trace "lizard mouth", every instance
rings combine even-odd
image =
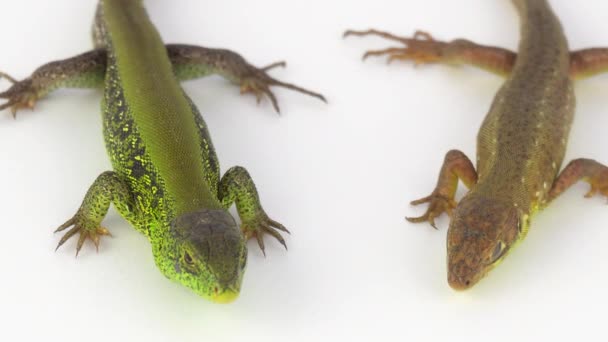
[[[464,291],[469,289],[477,282],[471,280],[467,278],[462,278],[452,273],[449,273],[448,278],[448,282],[451,288],[457,291]]]
[[[448,277],[448,283],[452,289],[456,290],[457,291],[464,291],[469,289],[474,286],[476,282],[474,282],[470,280],[462,280],[464,279],[458,277],[451,274]]]
[[[489,269],[477,271],[472,270],[466,266],[461,264],[457,264],[449,266],[448,275],[448,283],[451,288],[457,291],[463,291],[469,289],[479,282],[480,279],[484,277],[484,275],[488,273]]]
[[[212,301],[219,304],[226,304],[230,303],[234,301],[238,298],[239,294],[239,292],[229,288],[227,289],[222,290],[216,287],[214,290],[214,293],[211,298]]]

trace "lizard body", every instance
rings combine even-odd
[[[19,108],[30,107],[51,91],[63,87],[104,87],[104,97],[102,103],[104,140],[114,169],[99,176],[89,190],[78,212],[56,231],[67,231],[60,241],[58,247],[78,233],[77,253],[88,238],[98,246],[101,235],[109,235],[109,231],[100,225],[111,203],[138,230],[149,238],[156,264],[164,275],[185,285],[201,296],[221,303],[233,301],[239,295],[247,258],[246,240],[254,236],[264,252],[263,235],[269,234],[286,245],[278,231],[288,232],[284,226],[268,217],[261,206],[255,185],[244,167],[233,167],[221,178],[219,164],[207,127],[196,107],[180,86],[179,81],[218,73],[241,85],[242,92],[251,92],[259,98],[269,96],[278,111],[277,101],[268,86],[278,85],[306,93],[324,100],[321,95],[270,78],[265,72],[282,63],[261,69],[254,68],[235,52],[183,45],[165,45],[149,18],[140,0],[100,0],[93,30],[95,50],[66,60],[50,63],[39,68],[28,79],[17,81],[3,73],[14,85],[0,96],[8,100],[1,108],[12,108],[14,115]],[[227,209],[235,202],[243,225],[239,228]]]
[[[377,35],[403,43],[408,46],[368,52],[364,57],[389,54],[389,60],[412,60],[419,63],[471,64],[507,77],[506,81],[496,95],[478,133],[476,167],[461,151],[451,150],[446,156],[436,188],[430,196],[411,203],[415,205],[429,202],[429,208],[423,216],[407,219],[412,222],[428,221],[434,226],[434,218],[446,211],[451,217],[447,241],[448,284],[456,290],[469,289],[501,262],[511,249],[527,235],[530,218],[572,184],[581,179],[590,183],[593,190],[608,196],[608,168],[592,160],[578,159],[569,164],[558,177],[573,119],[575,102],[572,80],[579,75],[589,75],[605,70],[608,63],[608,51],[604,49],[592,49],[570,53],[561,25],[546,0],[513,0],[521,21],[521,38],[517,54],[500,48],[478,45],[462,38],[447,43],[434,40],[428,33],[418,31],[413,38],[401,38],[382,31],[347,31],[346,35]],[[459,178],[470,190],[457,204],[454,198]]]

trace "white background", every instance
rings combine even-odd
[[[59,237],[51,232],[74,213],[95,176],[110,167],[103,145],[99,112],[100,90],[61,90],[40,103],[33,114],[24,110],[15,122],[7,111],[0,116],[0,341],[15,341],[31,338],[64,341],[245,341],[322,341],[337,340],[420,341],[424,340],[477,341],[531,340],[539,337],[602,340],[608,301],[608,209],[603,198],[582,199],[587,185],[579,184],[534,219],[528,238],[494,271],[471,291],[457,294],[447,286],[445,266],[445,216],[439,221],[440,231],[406,222],[403,216],[421,214],[425,208],[410,208],[408,202],[431,192],[445,152],[455,147],[474,157],[476,132],[502,79],[475,69],[438,66],[413,67],[403,63],[387,67],[383,60],[360,61],[364,49],[395,45],[378,39],[340,39],[344,29],[376,27],[407,35],[424,28],[443,40],[463,36],[481,43],[516,48],[519,23],[510,1],[464,0],[287,1],[273,0],[245,1],[149,0],[145,3],[164,40],[233,49],[260,66],[285,58],[289,68],[271,72],[276,77],[325,93],[330,101],[329,106],[286,90],[276,89],[284,114],[278,118],[267,101],[256,107],[253,97],[240,97],[236,88],[217,77],[184,84],[209,125],[224,170],[236,164],[246,166],[256,181],[267,212],[292,230],[288,252],[269,240],[266,258],[250,243],[250,262],[239,301],[223,306],[207,302],[181,286],[167,281],[154,265],[148,242],[112,210],[104,223],[115,236],[104,240],[98,255],[89,244],[76,260],[73,241],[54,253]],[[22,79],[43,63],[77,54],[90,49],[89,33],[96,0],[19,0],[0,3],[0,68]],[[567,158],[588,157],[608,162],[606,145],[608,77],[600,76],[577,84],[578,107]],[[607,2],[555,0],[551,2],[563,23],[573,49],[608,44]]]

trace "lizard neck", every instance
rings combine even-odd
[[[177,258],[178,252],[177,240],[172,236],[169,228],[170,226],[168,222],[159,222],[151,225],[150,230],[149,238],[152,248],[153,257],[157,266],[165,276],[171,279],[175,279],[177,273],[174,262]]]

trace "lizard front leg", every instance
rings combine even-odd
[[[289,233],[289,231],[281,224],[269,218],[262,207],[260,201],[255,185],[247,170],[239,166],[229,169],[222,178],[219,188],[219,198],[223,206],[227,209],[235,202],[237,209],[242,222],[241,230],[247,239],[255,237],[263,253],[265,254],[265,248],[263,238],[263,234],[269,234],[279,241],[287,249],[285,241],[281,235],[277,230]]]
[[[283,82],[270,77],[267,72],[274,68],[286,66],[286,62],[277,62],[262,68],[257,68],[250,64],[241,56],[233,51],[222,49],[212,49],[198,46],[186,45],[167,45],[168,54],[172,62],[175,74],[181,80],[200,78],[213,74],[218,74],[236,84],[240,85],[241,93],[251,93],[257,97],[258,104],[265,95],[270,99],[276,111],[280,112],[277,99],[269,87],[274,86],[286,88],[314,97],[326,102],[325,96],[292,84]]]
[[[15,117],[18,110],[25,108],[33,108],[36,102],[58,88],[99,88],[103,85],[106,66],[106,50],[94,50],[65,60],[51,62],[40,67],[33,72],[31,76],[23,80],[19,81],[4,73],[0,73],[0,78],[4,78],[10,81],[13,85],[7,90],[0,93],[0,99],[7,99],[6,103],[0,105],[0,110],[10,108]]]
[[[590,189],[585,197],[591,197],[598,193],[608,197],[608,167],[594,160],[588,159],[577,159],[570,162],[559,175],[555,181],[549,193],[549,201],[552,201],[574,184],[579,181],[584,181],[590,184]]]
[[[417,205],[429,202],[429,206],[425,214],[419,217],[407,217],[406,219],[413,223],[419,223],[428,221],[435,229],[436,227],[434,219],[446,211],[451,216],[452,211],[456,206],[455,195],[457,188],[459,179],[462,180],[469,189],[477,182],[477,174],[472,163],[466,155],[460,151],[456,150],[451,150],[446,155],[441,170],[436,187],[432,194],[424,198],[411,202],[412,205]]]
[[[76,256],[78,254],[86,240],[90,239],[98,249],[101,236],[110,235],[109,231],[105,228],[101,227],[101,223],[108,211],[110,204],[113,203],[121,215],[133,224],[137,224],[137,216],[135,213],[136,208],[133,196],[128,186],[115,172],[107,171],[100,175],[89,189],[79,209],[76,214],[57,229],[56,232],[61,232],[71,227],[60,240],[58,244],[57,249],[73,236],[79,234]]]

